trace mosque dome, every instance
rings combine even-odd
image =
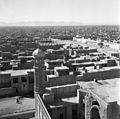
[[[46,53],[40,49],[38,47],[37,49],[33,51],[32,56],[33,54],[34,58],[40,58],[44,57]]]

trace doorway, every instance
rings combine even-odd
[[[100,119],[100,116],[99,111],[97,107],[93,107],[91,110],[91,118],[89,119]]]

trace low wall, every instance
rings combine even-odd
[[[11,95],[15,94],[15,89],[11,87],[9,88],[1,88],[0,91],[0,96]]]
[[[51,118],[45,105],[43,101],[39,95],[36,95],[37,111],[36,109],[36,119],[51,119]]]
[[[58,86],[47,88],[47,90],[51,91],[53,93],[54,93],[55,98],[60,98],[73,97],[77,95],[77,93],[78,85],[76,84],[71,84],[67,85]]]
[[[109,70],[103,71],[105,70],[101,71],[93,72],[88,73],[90,72],[83,74],[82,80],[83,79],[85,81],[92,81],[94,79],[100,80],[111,79],[116,78],[120,78],[120,73],[119,75],[120,69],[113,69]]]
[[[76,79],[75,81],[75,76],[71,75],[68,75],[64,76],[56,77],[50,78],[49,77],[48,82],[46,82],[46,86],[51,86],[62,85],[75,83]]]
[[[4,115],[0,117],[0,119],[26,119],[30,118],[35,117],[35,110],[31,110],[31,111],[22,112],[18,113],[14,114],[16,113],[12,114]]]
[[[76,80],[79,81],[93,81],[93,79],[102,80],[111,79],[116,78],[120,78],[120,69],[118,68],[112,68],[114,69],[110,68],[112,69],[101,70],[103,69],[99,70],[98,70],[91,72],[88,71],[87,73],[83,73],[82,75],[76,76]]]

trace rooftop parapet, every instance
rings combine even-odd
[[[56,99],[57,98],[61,98],[70,97],[77,96],[77,89],[79,88],[78,84],[67,84],[69,85],[65,85],[50,87],[45,89],[47,90],[54,94],[54,98]]]

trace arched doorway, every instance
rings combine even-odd
[[[97,107],[98,106],[93,106],[91,109],[91,118],[89,119],[100,119],[100,116],[99,111]]]

